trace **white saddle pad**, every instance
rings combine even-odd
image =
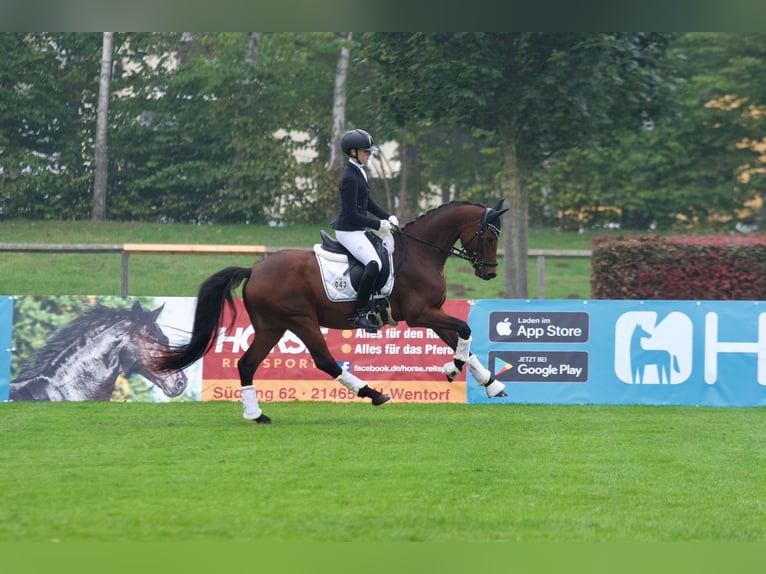
[[[313,249],[319,266],[323,284],[327,297],[333,302],[356,301],[357,293],[351,284],[349,273],[348,257],[342,254],[331,253],[323,249],[320,244],[315,244]],[[394,283],[393,258],[389,253],[389,267],[391,271],[387,280],[380,292],[380,296],[388,296],[392,291]]]

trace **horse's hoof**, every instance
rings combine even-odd
[[[493,379],[485,385],[485,388],[488,398],[494,398],[507,397],[507,394],[505,392],[505,385],[498,381]]]
[[[391,397],[382,393],[372,399],[372,403],[374,406],[378,406],[383,404],[390,400]]]
[[[460,374],[460,368],[456,365],[455,365],[454,361],[450,361],[443,366],[443,371],[447,379],[450,383],[454,381],[456,377]]]
[[[272,420],[266,415],[265,414],[261,414],[260,416],[253,420],[257,423],[260,424],[271,424]]]

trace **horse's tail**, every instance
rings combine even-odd
[[[198,294],[191,339],[187,344],[169,349],[163,352],[155,362],[155,366],[158,371],[164,372],[181,370],[204,356],[212,347],[215,340],[214,336],[219,324],[224,307],[227,303],[233,312],[232,323],[236,317],[236,311],[231,291],[243,281],[249,278],[252,272],[251,268],[233,267],[228,267],[212,275],[201,284]]]

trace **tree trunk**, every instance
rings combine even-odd
[[[332,121],[332,139],[331,137],[329,168],[334,171],[340,171],[344,164],[344,158],[340,146],[341,141],[345,126],[346,98],[346,86],[349,62],[350,51],[349,46],[352,36],[351,32],[342,33],[341,48],[337,64],[335,80]]]
[[[420,162],[417,146],[407,143],[410,136],[407,128],[403,128],[400,133],[399,153],[400,167],[400,188],[397,207],[397,214],[400,221],[408,221],[418,215],[420,210],[419,202],[420,196],[418,189],[422,182],[418,174]]]
[[[260,32],[249,32],[247,38],[247,43],[245,60],[252,68],[256,68],[260,41]]]
[[[508,208],[508,212],[503,216],[504,282],[504,297],[509,298],[526,299],[528,295],[528,194],[524,169],[518,157],[515,141],[505,146],[506,151],[501,179],[501,187],[505,201],[504,206]]]
[[[397,216],[408,220],[410,215],[407,206],[407,190],[409,166],[409,149],[407,143],[407,132],[406,128],[402,128],[400,138],[399,146],[400,174],[400,183],[398,207],[398,211]]]
[[[93,221],[102,221],[106,219],[106,209],[108,162],[107,139],[108,115],[110,84],[112,61],[112,54],[113,32],[103,32],[103,39],[98,102],[96,135],[95,142],[95,167],[94,190],[92,217]]]
[[[766,192],[760,193],[761,205],[758,211],[755,222],[757,230],[760,232],[766,231]]]

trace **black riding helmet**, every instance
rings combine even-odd
[[[342,150],[345,154],[351,156],[350,151],[353,149],[375,152],[379,151],[379,149],[375,144],[373,137],[366,131],[361,129],[355,129],[345,133],[341,141],[341,146]]]

